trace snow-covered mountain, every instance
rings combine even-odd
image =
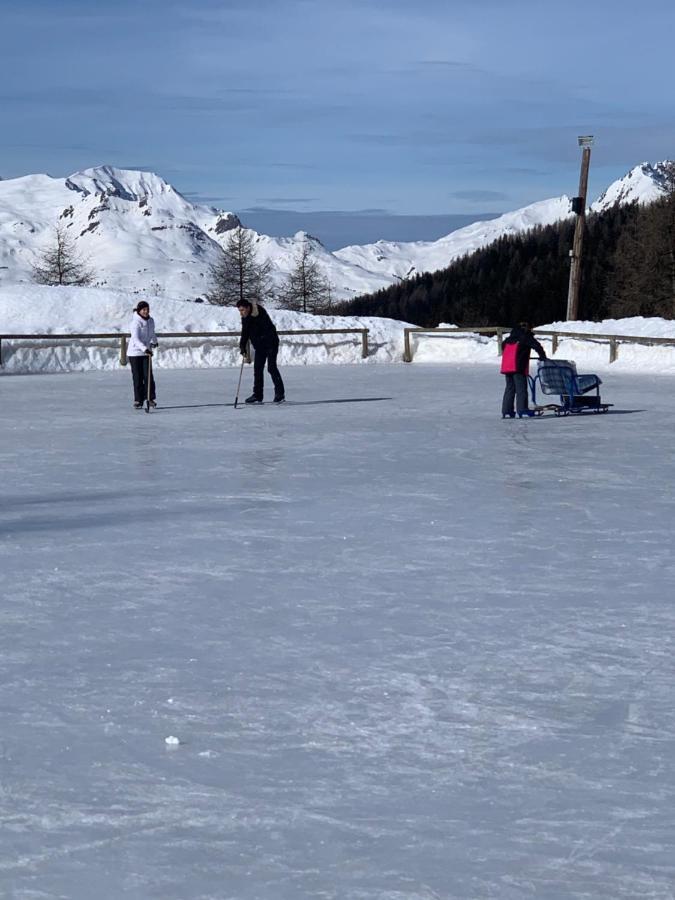
[[[30,281],[34,261],[53,238],[56,224],[72,231],[80,257],[86,258],[96,274],[96,284],[124,290],[193,299],[203,295],[208,285],[209,268],[217,259],[228,232],[239,224],[236,214],[192,203],[156,174],[104,166],[85,170],[63,179],[34,175],[3,181],[0,185],[0,285]],[[332,281],[336,297],[347,297],[382,287],[383,280],[380,274],[366,272],[333,256],[320,243],[312,238],[318,262]],[[271,261],[273,279],[279,283],[291,268],[298,248],[306,236],[301,232],[289,239],[255,235],[259,259]]]
[[[555,199],[542,201],[491,220],[477,222],[453,232],[437,241],[429,242],[399,242],[379,241],[373,244],[347,247],[334,252],[334,257],[385,276],[393,274],[399,278],[404,278],[416,272],[435,271],[445,267],[453,260],[489,244],[503,236],[527,230],[538,225],[548,225],[567,217],[571,212],[571,201],[566,195]]]
[[[55,225],[63,225],[74,237],[79,252],[96,274],[96,284],[135,293],[149,293],[190,300],[203,295],[208,286],[209,268],[218,258],[229,231],[240,223],[235,214],[191,202],[156,174],[103,166],[80,171],[63,180],[41,174],[0,181],[0,286],[31,281],[33,263],[53,238]],[[447,266],[452,260],[488,244],[502,236],[553,223],[571,214],[569,197],[563,196],[531,205],[486,222],[478,222],[431,242],[400,242],[380,241],[368,245],[347,247],[331,253],[321,243],[302,232],[284,239],[254,233],[259,258],[270,262],[273,280],[279,285],[293,266],[301,242],[310,239],[319,265],[332,284],[335,298],[348,298],[386,286],[417,272],[434,271]],[[644,163],[610,186],[591,207],[601,211],[614,203],[651,202],[663,192],[665,163]]]
[[[633,168],[627,175],[613,183],[591,206],[592,212],[601,212],[617,204],[622,205],[634,202],[645,204],[653,202],[663,195],[666,185],[668,168],[672,163],[666,160],[655,164],[643,163]]]
[[[346,247],[335,252],[336,257],[374,272],[404,278],[416,272],[433,271],[446,267],[452,260],[485,246],[503,236],[528,230],[538,225],[543,226],[553,224],[571,215],[571,200],[564,195],[557,198],[541,201],[491,220],[478,222],[455,231],[437,241],[408,243],[381,241],[372,244]],[[610,186],[591,206],[592,212],[601,212],[616,204],[651,203],[663,195],[666,179],[664,174],[669,161],[653,164],[645,163],[637,166]]]

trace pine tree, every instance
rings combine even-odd
[[[670,305],[669,316],[675,319],[675,162],[670,161],[666,164],[664,184],[666,195],[664,206],[665,254],[668,270]]]
[[[235,305],[242,300],[253,302],[262,301],[271,291],[269,280],[270,266],[269,262],[260,264],[257,260],[254,233],[239,225],[229,232],[220,260],[210,268],[211,287],[205,296],[209,303],[216,305]]]
[[[81,259],[75,246],[75,241],[67,231],[65,226],[57,225],[54,230],[53,240],[41,253],[32,267],[33,280],[38,284],[54,286],[65,286],[69,285],[84,286],[92,283],[94,275],[87,262]]]

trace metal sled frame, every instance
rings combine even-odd
[[[564,416],[586,412],[605,413],[613,405],[601,402],[599,390],[601,380],[596,374],[577,375],[574,365],[567,361],[544,360],[539,362],[536,375],[529,379],[534,411],[538,415],[542,415],[545,410],[552,410],[556,416]],[[537,402],[537,385],[542,395],[558,395],[560,403],[541,404]]]

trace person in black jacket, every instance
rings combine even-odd
[[[530,354],[531,350],[535,351],[542,360],[547,358],[544,350],[533,334],[531,324],[523,322],[513,327],[511,332],[504,342],[501,371],[505,376],[506,382],[502,404],[502,417],[514,418],[517,410],[518,417],[533,416],[534,412],[528,408],[528,377]],[[514,398],[516,402],[516,408],[514,412]]]
[[[282,403],[285,398],[285,390],[283,381],[278,369],[276,360],[279,348],[279,339],[275,326],[264,308],[254,301],[241,300],[236,304],[241,317],[242,327],[240,341],[240,350],[242,355],[246,355],[249,340],[254,348],[254,381],[253,394],[244,401],[250,404],[263,402],[264,368],[266,363],[275,388],[274,403]]]

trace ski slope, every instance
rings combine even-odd
[[[674,885],[675,711],[672,698],[675,627],[672,523],[675,515],[674,378],[607,373],[602,397],[616,406],[604,417],[502,421],[498,413],[503,382],[493,366],[385,365],[286,368],[287,405],[232,409],[237,370],[158,370],[158,411],[133,412],[128,371],[3,378],[0,682],[0,897],[132,900],[489,900],[668,900]]]

